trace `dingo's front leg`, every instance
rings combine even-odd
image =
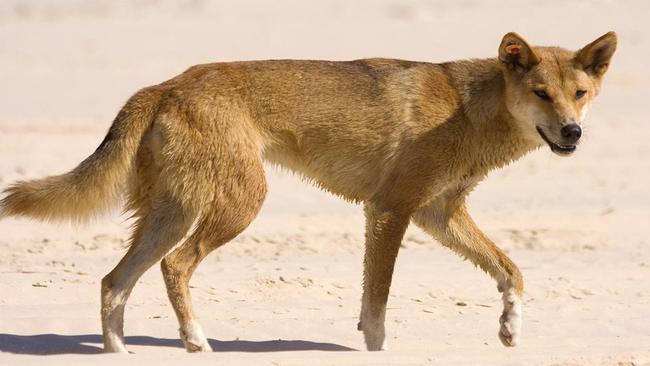
[[[516,346],[521,335],[523,279],[519,270],[507,255],[482,233],[473,221],[466,210],[463,196],[457,197],[447,197],[436,199],[416,212],[413,216],[414,223],[430,234],[442,244],[468,259],[492,276],[497,281],[498,289],[501,293],[504,307],[500,320],[499,338],[505,346]]]
[[[361,314],[358,329],[363,331],[368,351],[387,350],[384,320],[387,302],[395,261],[402,239],[409,222],[409,216],[378,209],[368,204],[365,208],[366,218],[366,245],[364,261],[364,281]]]

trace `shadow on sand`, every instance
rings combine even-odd
[[[44,334],[32,335],[0,334],[0,352],[5,352],[17,354],[40,355],[73,354],[93,354],[102,353],[102,336],[97,334],[77,335]],[[224,341],[209,339],[209,343],[215,352],[272,352],[295,351],[356,351],[358,350],[331,343],[321,343],[299,340],[246,341],[242,340]],[[172,347],[183,348],[182,342],[178,339],[169,339],[144,336],[125,336],[127,347],[130,345]]]

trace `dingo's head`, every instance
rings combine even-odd
[[[616,33],[609,32],[576,52],[554,47],[530,47],[525,40],[515,33],[509,33],[504,36],[499,48],[499,59],[503,65],[505,78],[506,105],[526,137],[538,144],[547,143],[553,152],[559,155],[569,155],[574,152],[582,134],[581,124],[591,103],[599,92],[601,83],[617,44]]]

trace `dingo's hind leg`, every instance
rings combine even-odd
[[[188,211],[176,200],[166,192],[162,191],[156,194],[149,204],[149,208],[141,211],[134,228],[131,246],[126,254],[114,269],[102,279],[101,294],[101,316],[104,341],[105,352],[126,352],[123,337],[123,321],[125,304],[138,278],[148,269],[165,255],[185,234],[191,226],[194,214]]]
[[[262,162],[256,154],[245,156],[233,156],[220,159],[214,165],[227,167],[215,173],[214,200],[205,206],[197,221],[194,233],[181,245],[163,259],[161,266],[169,298],[178,318],[180,335],[188,352],[204,352],[212,350],[193,313],[189,288],[189,280],[202,259],[213,250],[228,242],[245,229],[258,213],[266,193],[266,184]],[[227,169],[229,174],[222,174]]]

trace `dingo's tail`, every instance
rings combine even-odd
[[[93,154],[88,157],[74,169],[67,173],[42,179],[17,182],[4,190],[4,197],[0,202],[0,218],[7,216],[21,216],[50,221],[66,219],[77,221],[81,221],[94,214],[98,214],[111,208],[118,200],[123,185],[133,164],[134,157],[146,130],[150,127],[157,112],[161,93],[160,89],[154,87],[143,89],[130,98],[118,114],[103,141]]]

